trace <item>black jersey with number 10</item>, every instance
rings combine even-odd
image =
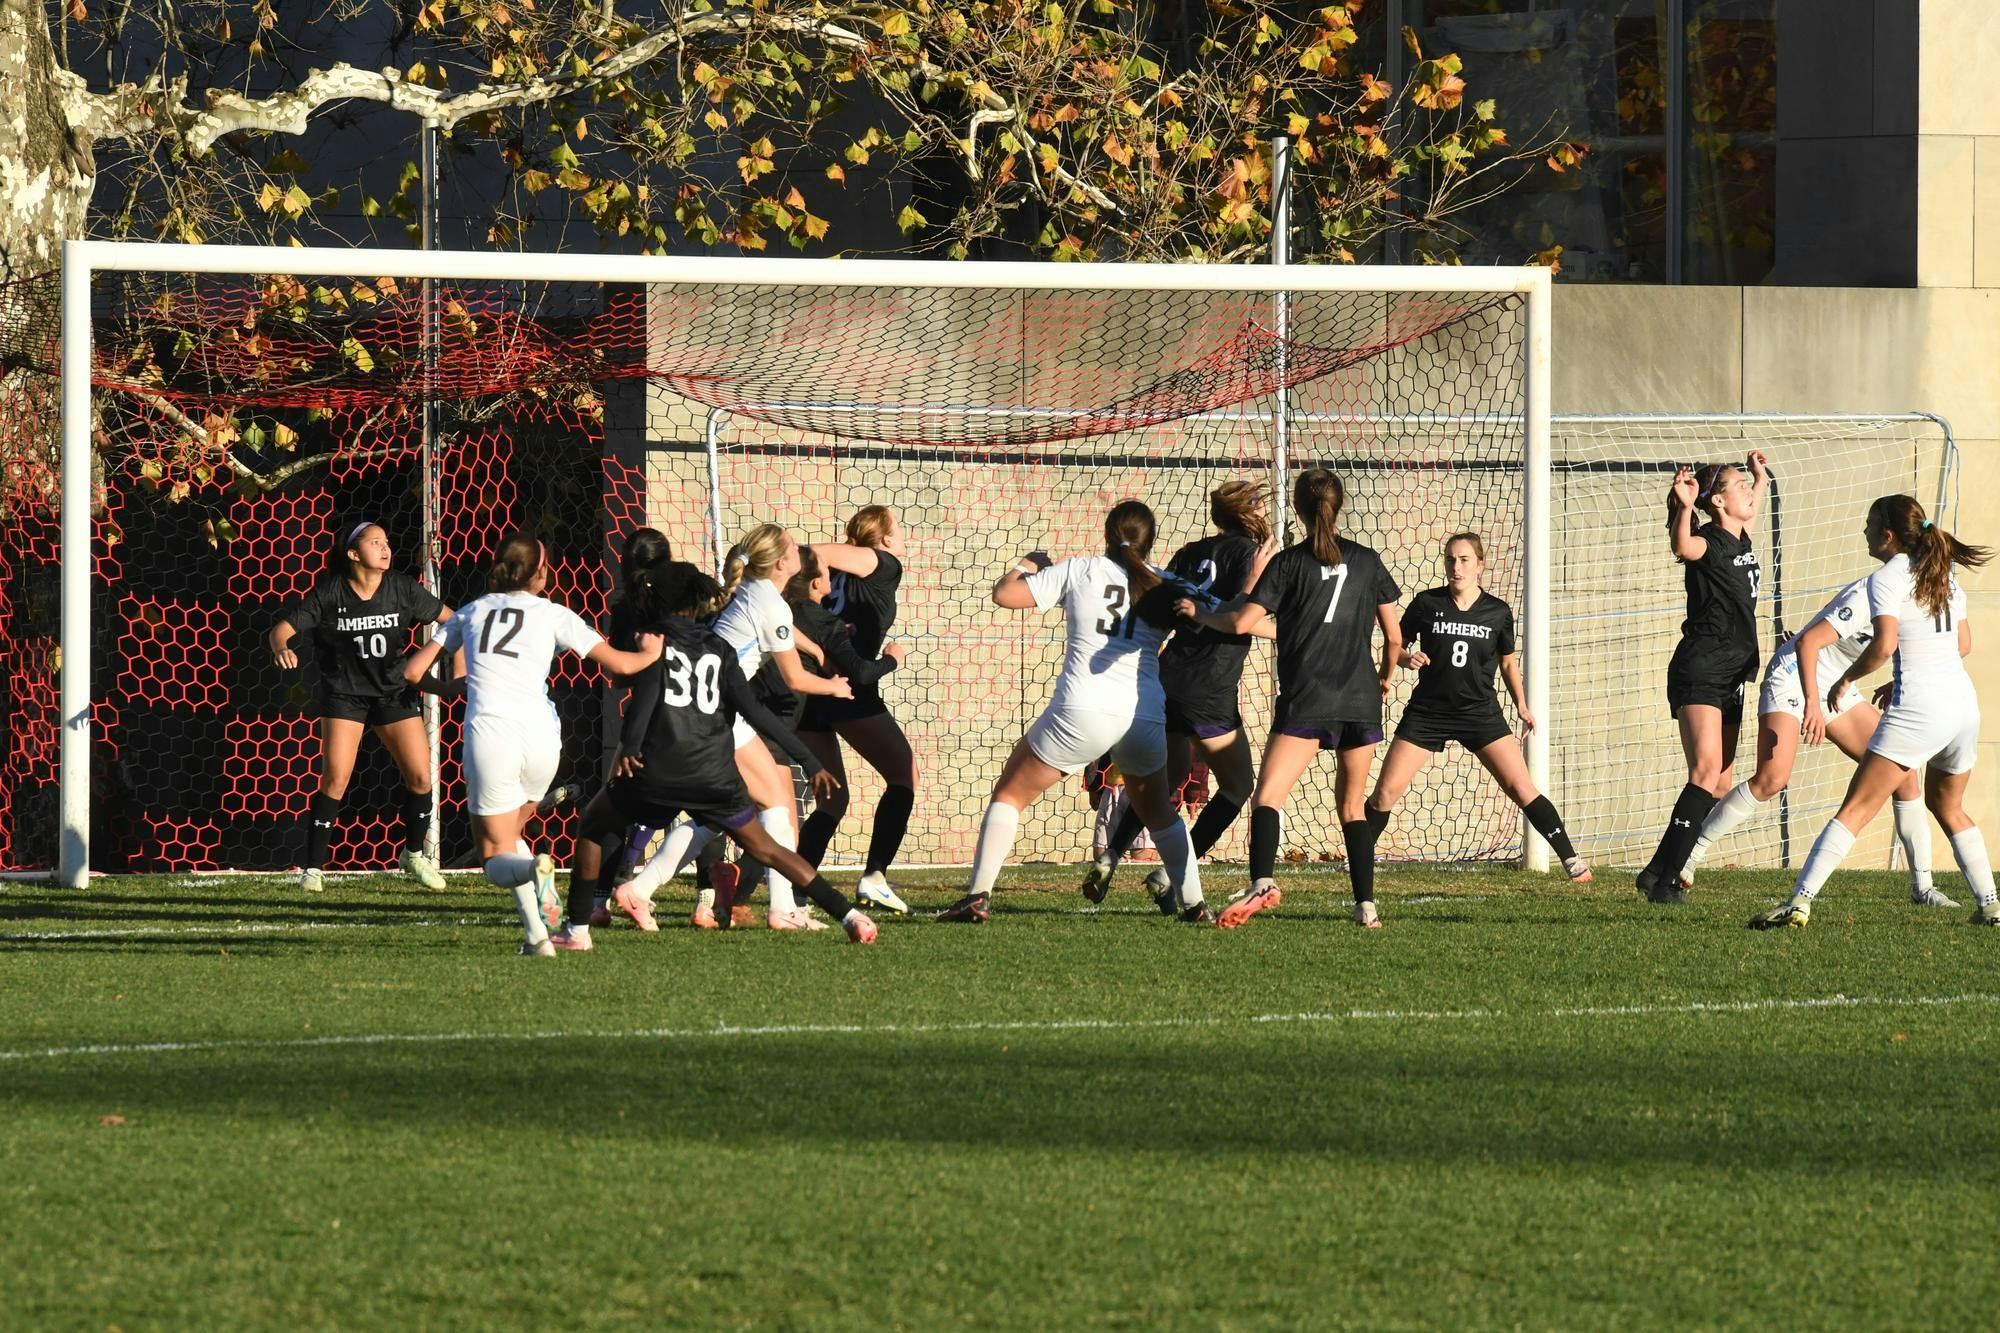
[[[1248,600],[1268,609],[1277,619],[1278,708],[1286,727],[1327,727],[1350,722],[1381,725],[1382,698],[1372,648],[1379,605],[1396,603],[1401,592],[1375,550],[1341,537],[1342,564],[1338,568],[1321,564],[1308,540],[1280,551],[1268,564]]]
[[[409,629],[435,621],[443,608],[440,600],[409,575],[391,569],[384,572],[373,597],[362,598],[344,575],[334,575],[318,583],[285,618],[299,634],[312,636],[323,692],[375,698],[400,694],[407,689],[401,677],[402,660],[409,647]]]
[[[1417,646],[1426,657],[1405,712],[1456,718],[1488,717],[1500,708],[1494,690],[1494,675],[1502,659],[1516,652],[1514,615],[1507,602],[1483,590],[1469,608],[1460,609],[1448,586],[1417,593],[1401,616],[1401,625],[1406,647]]]

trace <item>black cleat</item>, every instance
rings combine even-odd
[[[1685,905],[1687,901],[1687,894],[1675,877],[1656,881],[1647,893],[1648,901],[1657,904]]]
[[[989,917],[989,896],[982,894],[974,895],[968,894],[957,902],[937,913],[936,921],[947,922],[985,923]]]
[[[1214,924],[1216,918],[1205,903],[1197,903],[1180,911],[1177,915],[1179,921],[1186,924],[1205,925]]]

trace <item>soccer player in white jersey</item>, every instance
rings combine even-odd
[[[1869,609],[1867,577],[1849,583],[1775,651],[1766,668],[1760,693],[1756,768],[1749,780],[1735,785],[1707,816],[1679,880],[1684,888],[1692,888],[1695,872],[1717,841],[1731,833],[1787,788],[1801,743],[1813,747],[1826,740],[1859,763],[1881,718],[1880,710],[1850,685],[1834,710],[1825,707],[1823,686],[1856,660],[1874,637],[1874,624]],[[1932,845],[1921,777],[1913,769],[1894,793],[1894,824],[1912,875],[1911,900],[1917,905],[1951,907],[1959,905],[1932,885]]]
[[[559,720],[545,687],[556,651],[568,650],[618,675],[637,675],[660,656],[657,636],[644,640],[638,652],[617,651],[571,610],[544,598],[550,575],[545,545],[533,537],[517,534],[503,544],[487,578],[490,591],[459,610],[443,631],[406,661],[402,675],[409,684],[435,687],[428,674],[441,653],[463,654],[465,670],[451,688],[462,687],[467,699],[463,724],[462,761],[477,845],[487,878],[512,893],[524,929],[523,955],[553,956],[548,930],[559,923],[562,904],[556,894],[553,858],[524,850],[523,829],[552,782],[562,756]]]
[[[801,565],[797,545],[783,527],[765,523],[745,533],[725,558],[724,608],[715,617],[712,630],[735,650],[745,678],[755,678],[767,655],[775,662],[785,685],[799,695],[852,699],[854,695],[846,678],[814,676],[800,660],[794,636],[794,616],[781,590]],[[758,822],[787,850],[797,849],[797,802],[790,770],[773,758],[750,723],[739,715],[735,721],[736,761],[758,811]],[[773,870],[769,875],[770,910],[766,923],[774,930],[822,930],[828,928],[799,907],[790,880]],[[654,859],[672,867],[693,856],[715,833],[711,828],[684,821],[670,831]],[[733,904],[712,899],[705,890],[693,917],[697,928],[713,928],[728,920]]]
[[[1186,921],[1209,921],[1187,831],[1173,809],[1166,770],[1165,699],[1158,672],[1158,649],[1175,622],[1174,601],[1196,591],[1176,579],[1169,582],[1146,562],[1157,532],[1153,512],[1139,500],[1122,500],[1104,522],[1105,553],[1053,563],[1039,551],[1023,557],[993,587],[994,603],[1011,610],[1064,608],[1067,634],[1062,672],[1050,703],[1013,749],[996,783],[979,830],[967,894],[938,916],[942,921],[983,922],[988,918],[991,891],[1014,841],[1021,812],[1052,785],[1080,770],[1108,751],[1126,780],[1128,794],[1153,837]]]
[[[1987,564],[1991,551],[1964,543],[1930,522],[1913,496],[1879,497],[1870,508],[1864,530],[1871,555],[1885,563],[1868,579],[1868,602],[1875,636],[1862,652],[1826,689],[1826,707],[1833,710],[1850,686],[1894,659],[1891,698],[1838,812],[1819,835],[1802,868],[1790,901],[1753,918],[1752,928],[1802,927],[1808,923],[1813,899],[1880,807],[1914,769],[1925,768],[1925,801],[1949,837],[1954,856],[1976,900],[1973,924],[2000,925],[2000,906],[1983,837],[1962,806],[1981,733],[1978,700],[1962,659],[1972,650],[1965,597],[1953,573],[1954,567]]]

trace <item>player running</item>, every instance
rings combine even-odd
[[[267,642],[275,664],[288,671],[300,665],[293,641],[300,632],[312,636],[318,665],[321,754],[319,788],[310,802],[299,885],[304,892],[320,892],[332,834],[350,783],[364,729],[372,729],[393,760],[404,783],[402,872],[428,889],[442,890],[447,884],[426,849],[433,804],[429,741],[418,693],[399,678],[398,668],[414,627],[450,621],[453,611],[413,578],[389,567],[392,553],[384,528],[369,520],[353,525],[328,556],[328,575],[271,629]]]
[[[1525,733],[1532,733],[1538,723],[1528,707],[1516,644],[1513,608],[1481,586],[1486,564],[1481,536],[1467,531],[1447,538],[1444,547],[1445,585],[1416,594],[1401,617],[1402,665],[1417,669],[1418,677],[1364,815],[1378,836],[1390,813],[1430,758],[1454,741],[1476,757],[1554,851],[1572,882],[1591,882],[1591,870],[1575,850],[1554,804],[1534,786],[1517,739],[1501,711],[1492,687],[1496,668],[1514,703]]]
[[[836,783],[786,725],[756,699],[735,647],[692,618],[721,592],[711,580],[688,563],[666,562],[639,576],[636,601],[656,614],[646,631],[663,641],[658,659],[635,681],[611,781],[588,805],[582,818],[572,897],[593,891],[603,861],[603,843],[615,842],[618,830],[635,822],[661,828],[675,823],[685,811],[703,826],[724,829],[748,854],[777,874],[803,885],[807,898],[839,921],[852,941],[866,945],[876,938],[876,926],[791,849],[778,844],[758,814],[741,775],[735,729],[740,721],[778,742],[790,758],[808,771],[817,794],[831,790]],[[650,897],[664,877],[649,881],[644,873],[614,890],[614,903],[643,931],[657,931]],[[556,948],[590,950],[589,934],[573,926],[555,938]]]
[[[1867,577],[1849,583],[1774,652],[1766,668],[1760,692],[1757,761],[1750,780],[1735,784],[1707,817],[1679,878],[1683,888],[1692,888],[1695,872],[1715,844],[1749,819],[1787,787],[1801,742],[1811,747],[1829,739],[1846,755],[1860,763],[1882,713],[1850,685],[1831,712],[1823,706],[1824,684],[1853,663],[1872,640],[1875,630],[1869,610]],[[1894,793],[1894,824],[1912,875],[1911,902],[1923,906],[1955,907],[1959,904],[1933,886],[1930,826],[1919,775],[1912,771]]]
[[[995,604],[1011,610],[1047,609],[1060,604],[1065,612],[1066,644],[1061,675],[1049,704],[1009,754],[981,822],[967,894],[938,915],[940,921],[983,922],[989,917],[991,891],[1014,841],[1021,812],[1047,789],[1109,752],[1126,780],[1129,797],[1152,835],[1187,922],[1210,921],[1186,829],[1173,809],[1166,771],[1165,701],[1159,678],[1158,648],[1173,624],[1175,601],[1196,591],[1146,563],[1157,532],[1153,512],[1139,500],[1124,500],[1111,509],[1104,522],[1105,553],[1052,563],[1043,552],[1028,553],[998,580],[991,594]]]
[[[887,882],[886,873],[900,849],[914,804],[916,772],[913,748],[878,690],[879,673],[872,679],[851,678],[852,698],[808,697],[799,725],[799,735],[842,784],[830,797],[817,805],[800,832],[799,849],[808,862],[818,865],[850,803],[840,745],[842,739],[883,778],[885,786],[875,811],[864,869],[856,888],[861,902],[904,916],[910,908]],[[825,608],[851,630],[854,653],[865,661],[879,658],[896,617],[898,592],[903,574],[903,529],[887,506],[869,505],[857,511],[847,523],[845,543],[817,544],[811,549],[830,576]]]
[[[1758,664],[1755,619],[1761,569],[1750,534],[1769,484],[1765,455],[1753,450],[1746,467],[1723,463],[1677,469],[1667,501],[1671,551],[1683,567],[1687,612],[1667,676],[1668,708],[1677,721],[1688,775],[1653,857],[1636,878],[1638,891],[1657,903],[1683,903],[1686,895],[1678,877],[1707,816],[1730,787],[1742,720],[1743,685],[1756,676]]]
[[[1251,748],[1242,727],[1238,690],[1253,634],[1231,635],[1190,623],[1180,625],[1161,654],[1159,672],[1165,699],[1169,791],[1183,788],[1197,750],[1216,778],[1217,787],[1188,834],[1195,858],[1200,858],[1223,836],[1251,794],[1255,775]],[[1251,481],[1228,481],[1210,495],[1211,520],[1219,532],[1183,546],[1168,564],[1171,573],[1217,599],[1225,610],[1234,609],[1276,551],[1269,520],[1266,488]],[[1106,848],[1087,872],[1081,890],[1088,900],[1101,903],[1108,893],[1117,867],[1139,834],[1143,823],[1136,808],[1128,802],[1108,838]],[[1163,914],[1178,913],[1164,866],[1153,868],[1145,882]],[[1267,626],[1258,626],[1264,638],[1271,635]]]
[[[1963,543],[1929,521],[1913,496],[1880,496],[1869,508],[1865,530],[1870,554],[1885,563],[1867,581],[1873,640],[1826,688],[1826,707],[1833,711],[1852,684],[1893,660],[1895,667],[1890,699],[1836,816],[1823,829],[1805,860],[1789,902],[1752,918],[1753,929],[1806,926],[1814,897],[1851,849],[1860,832],[1915,769],[1924,767],[1926,803],[1947,833],[1954,856],[1976,900],[1972,924],[2000,927],[2000,905],[1983,836],[1962,807],[1981,732],[1978,699],[1963,660],[1972,648],[1965,596],[1953,573],[1954,566],[1978,567],[1990,561],[1991,550]]]
[[[487,578],[490,591],[465,607],[403,665],[404,681],[466,696],[461,755],[477,848],[488,880],[511,891],[524,928],[523,955],[551,956],[555,951],[547,932],[559,922],[563,904],[555,892],[553,859],[547,854],[532,855],[523,840],[525,826],[552,782],[561,758],[561,734],[557,714],[545,686],[557,650],[573,652],[617,675],[635,675],[658,659],[658,639],[646,639],[637,653],[613,648],[574,612],[543,597],[550,575],[545,546],[533,537],[518,533],[503,543]],[[429,675],[439,655],[463,652],[465,673],[440,686]]]
[[[1373,893],[1375,825],[1366,816],[1365,784],[1375,750],[1382,739],[1382,708],[1402,645],[1397,613],[1398,587],[1375,550],[1338,535],[1338,519],[1344,504],[1344,486],[1335,474],[1318,468],[1301,473],[1294,486],[1294,507],[1308,535],[1274,556],[1242,606],[1233,611],[1197,613],[1187,602],[1179,608],[1212,629],[1244,634],[1268,616],[1276,617],[1278,699],[1254,794],[1250,846],[1251,885],[1224,909],[1218,924],[1231,929],[1282,900],[1274,878],[1282,808],[1301,775],[1323,748],[1337,751],[1336,800],[1343,829],[1354,896],[1353,921],[1370,929],[1381,925]],[[1378,623],[1384,636],[1379,667],[1370,662],[1370,643]]]

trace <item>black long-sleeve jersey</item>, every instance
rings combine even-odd
[[[1217,700],[1235,701],[1253,636],[1230,634],[1185,622],[1178,627],[1160,657],[1159,674],[1167,698],[1205,703]],[[1218,534],[1184,545],[1169,562],[1168,570],[1221,603],[1230,602],[1244,593],[1257,555],[1257,543],[1239,534]]]
[[[877,549],[877,568],[866,578],[834,570],[830,576],[831,587],[827,600],[827,609],[851,628],[856,652],[866,660],[878,657],[896,618],[898,591],[904,570],[900,559],[888,551]]]
[[[435,621],[444,607],[441,601],[415,579],[397,570],[385,571],[373,597],[362,598],[343,574],[322,579],[284,618],[301,635],[310,635],[323,693],[379,698],[405,693],[408,689],[400,675],[412,628]]]

